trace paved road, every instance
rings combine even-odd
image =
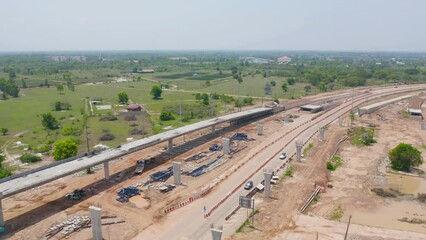
[[[209,228],[212,223],[216,225],[223,225],[224,219],[238,204],[238,199],[240,195],[245,195],[245,190],[241,189],[232,194],[233,190],[245,183],[247,179],[253,180],[255,186],[264,179],[262,169],[276,169],[283,163],[278,157],[280,152],[283,150],[290,156],[295,153],[295,139],[306,141],[318,131],[319,127],[330,123],[339,117],[351,110],[352,106],[356,106],[364,102],[366,99],[357,100],[356,96],[354,101],[348,101],[333,109],[323,114],[314,120],[307,122],[290,133],[284,134],[297,125],[302,123],[300,122],[295,123],[279,130],[285,136],[280,140],[270,144],[269,147],[258,154],[212,190],[207,196],[196,201],[187,206],[170,213],[158,224],[152,225],[144,231],[139,234],[135,239],[157,239],[161,240],[180,239],[203,240],[211,239]],[[426,87],[424,84],[420,86],[404,86],[397,89],[393,88],[382,88],[363,95],[369,95],[372,100],[372,94],[388,94],[396,91],[419,90]],[[230,195],[228,199],[213,212],[208,218],[204,218],[204,205],[208,211],[228,195]],[[251,156],[254,152],[248,152],[246,156]],[[268,160],[270,161],[265,165]]]

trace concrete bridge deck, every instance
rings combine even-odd
[[[113,148],[103,151],[97,155],[85,156],[76,159],[65,163],[42,169],[38,171],[30,171],[26,173],[19,174],[19,176],[0,183],[0,193],[2,193],[4,198],[21,192],[60,178],[102,163],[106,164],[104,167],[106,178],[108,177],[108,162],[130,153],[152,146],[165,141],[170,141],[174,138],[197,131],[204,128],[213,127],[218,124],[225,123],[231,121],[235,121],[253,116],[272,113],[272,108],[261,107],[214,118],[189,125],[165,132],[128,143],[124,144],[119,148]]]

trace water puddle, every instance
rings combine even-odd
[[[424,178],[418,177],[409,176],[396,174],[388,173],[387,175],[389,187],[397,190],[405,194],[412,194],[416,196],[417,196],[418,193],[426,193],[426,181]]]
[[[395,201],[391,200],[377,210],[369,211],[359,211],[352,213],[352,222],[357,224],[385,228],[400,230],[417,232],[422,233],[426,233],[426,224],[413,224],[399,221],[397,220],[405,217],[409,219],[415,218],[418,219],[426,220],[426,206],[413,201]]]

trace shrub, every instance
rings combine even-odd
[[[49,145],[42,145],[39,150],[40,153],[46,153],[50,151],[51,150],[51,146]]]
[[[173,115],[171,111],[167,111],[163,110],[160,115],[160,120],[163,121],[175,120],[175,116]]]
[[[388,155],[389,158],[393,169],[400,171],[409,171],[411,167],[416,167],[422,164],[423,162],[422,155],[421,157],[421,152],[414,147],[410,144],[400,143],[400,144],[390,151]]]
[[[112,134],[110,133],[106,133],[104,134],[100,137],[100,141],[109,141],[115,139],[115,136]]]
[[[115,116],[109,115],[108,116],[104,116],[99,119],[101,121],[115,121],[119,119]]]
[[[81,130],[75,127],[71,126],[67,127],[66,126],[63,130],[62,135],[67,136],[80,136],[81,134]]]
[[[37,162],[43,160],[38,156],[30,154],[25,154],[20,157],[21,162],[26,163],[32,163]]]
[[[137,121],[137,117],[134,115],[127,115],[125,118],[126,121]]]
[[[69,138],[61,140],[60,140],[55,143],[55,145],[54,150],[52,154],[55,160],[59,160],[69,158],[77,155],[78,151],[78,145],[73,139]]]
[[[144,131],[142,130],[136,129],[138,128],[133,128],[129,133],[132,135],[143,135],[144,133]]]

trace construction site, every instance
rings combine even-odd
[[[205,128],[174,136],[173,141],[156,143],[136,150],[91,167],[94,173],[88,174],[82,170],[3,198],[1,203],[6,230],[2,237],[9,239],[211,239],[210,231],[217,225],[220,236],[212,239],[344,239],[346,233],[348,239],[426,239],[426,207],[419,197],[426,192],[425,175],[409,176],[391,172],[388,167],[387,153],[400,142],[409,143],[421,148],[423,158],[426,128],[423,122],[425,96],[421,92],[425,85],[414,86],[350,90],[291,101],[280,110],[264,110],[268,114],[254,115],[234,121],[221,122]],[[371,146],[353,145],[351,133],[362,128],[374,129],[375,144]],[[240,196],[255,200],[251,211],[239,206],[238,200]],[[328,161],[340,165],[332,171],[325,166]],[[247,189],[243,186],[251,179],[255,185]],[[418,168],[426,171],[426,163]],[[350,112],[355,116],[352,120]]]

